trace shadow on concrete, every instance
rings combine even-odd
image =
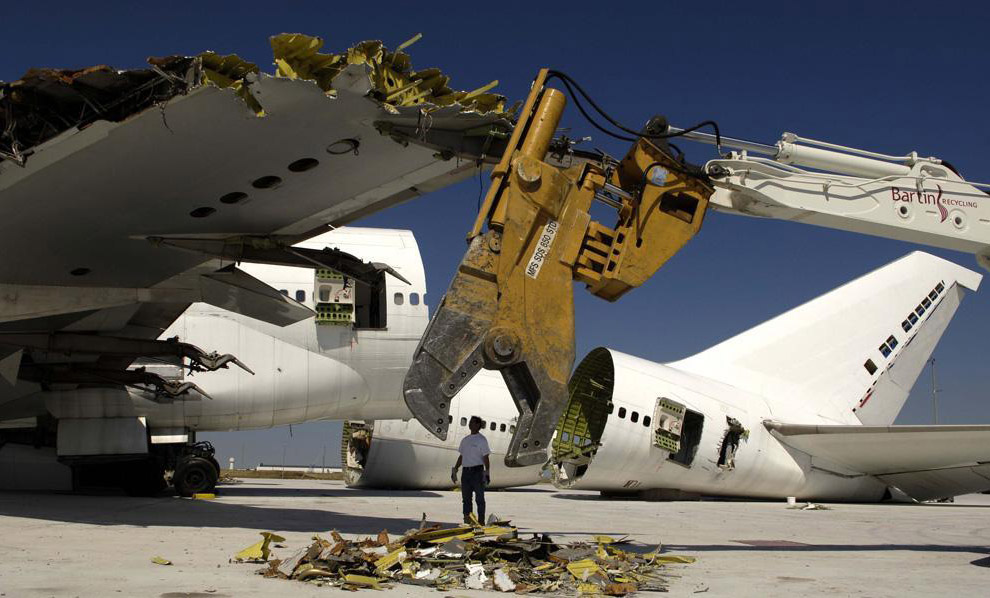
[[[622,495],[602,496],[601,494],[588,492],[579,494],[566,491],[554,493],[552,498],[580,501],[616,502],[629,501],[663,503],[686,503],[695,502],[726,503],[775,504],[784,505],[784,501],[777,499],[767,499],[739,497],[705,496],[693,499],[653,500],[643,499],[634,495]],[[971,508],[990,509],[990,504],[925,503],[895,502],[849,502],[829,501],[819,503],[826,505],[854,505],[877,506],[891,508],[923,507],[928,508],[950,509],[955,508]],[[799,506],[809,501],[798,501]]]
[[[237,496],[282,497],[322,497],[345,498],[374,497],[393,497],[436,498],[442,497],[438,492],[407,490],[379,490],[342,488],[338,486],[317,487],[309,488],[263,487],[255,487],[255,483],[250,486],[242,487],[235,484],[218,486],[218,495],[233,497]]]
[[[156,527],[240,528],[288,532],[324,532],[335,529],[343,533],[368,534],[384,530],[397,535],[419,526],[420,520],[397,517],[381,517],[339,512],[317,506],[311,509],[300,508],[270,507],[225,503],[222,497],[211,501],[182,499],[174,497],[144,498],[121,496],[90,496],[11,492],[2,492],[0,496],[0,517],[5,516],[59,522],[110,526],[119,525]],[[460,513],[451,513],[450,521],[439,522],[452,525],[458,523]],[[377,496],[389,496],[388,492]]]
[[[532,487],[515,487],[496,489],[490,489],[485,492],[493,492],[520,493],[550,493],[558,491],[551,486],[542,487],[536,486]]]
[[[635,495],[614,495],[606,496],[588,491],[577,493],[577,491],[559,491],[553,494],[553,498],[578,501],[609,502],[619,502],[628,501],[662,503],[682,503],[715,502],[758,503],[765,504],[782,502],[778,500],[742,499],[718,497],[705,497],[688,499],[660,500],[647,500]]]
[[[897,551],[925,552],[966,553],[986,555],[988,551],[986,546],[937,545],[927,544],[813,544],[793,543],[796,545],[779,545],[755,546],[743,544],[665,544],[662,552],[796,552],[874,552]]]
[[[433,492],[420,492],[344,489],[307,489],[222,486],[222,492],[216,500],[193,500],[170,496],[150,498],[107,494],[83,494],[0,491],[0,519],[4,516],[65,523],[78,523],[107,526],[124,525],[146,527],[238,528],[261,531],[323,533],[331,530],[356,534],[374,534],[383,529],[392,534],[401,534],[420,525],[420,519],[361,515],[361,504],[349,505],[350,513],[335,511],[331,507],[340,508],[340,502],[328,500],[325,505],[318,501],[308,501],[309,508],[290,508],[273,501],[263,506],[225,502],[225,498],[251,501],[251,497],[308,497],[324,495],[340,499],[381,498],[388,503],[390,498],[417,496],[430,498],[442,496]],[[584,531],[521,527],[520,534],[547,533],[552,537],[607,535],[617,538],[627,537],[628,531],[602,528]],[[460,525],[459,508],[426,514],[429,522],[451,526]],[[407,509],[401,509],[411,516],[419,515]]]
[[[972,561],[969,563],[976,566],[990,568],[990,556],[982,558]]]

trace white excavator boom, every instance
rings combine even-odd
[[[774,146],[692,131],[684,134],[688,139],[738,149],[707,163],[706,169],[715,187],[709,206],[717,211],[800,222],[971,253],[983,268],[990,270],[990,196],[984,190],[990,185],[966,181],[951,166],[939,159],[920,157],[915,153],[902,156],[891,156],[800,137],[786,132]]]

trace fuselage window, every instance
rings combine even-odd
[[[882,354],[884,357],[888,357],[891,353],[890,349],[886,344],[882,344],[879,348],[879,350]]]
[[[922,305],[918,305],[915,310],[915,314],[916,313],[918,317],[920,317],[925,313],[925,309]]]
[[[901,325],[903,330],[907,333],[912,327],[911,323],[907,320],[904,320]]]
[[[936,292],[940,294],[943,292],[944,288],[944,284],[940,283],[936,286]]]
[[[289,293],[287,289],[280,289],[280,293],[286,296],[289,296]]]
[[[500,424],[499,429],[500,432],[505,432],[506,430],[506,424],[502,423],[504,424]]]
[[[626,414],[626,408],[622,407],[620,407],[618,411],[618,416],[620,419],[624,419]]]
[[[931,301],[926,298],[922,301],[922,304],[926,309],[930,307],[931,305]]]
[[[933,291],[929,293],[928,297],[933,301],[937,299],[937,295],[936,291],[933,290]]]
[[[607,406],[607,412],[610,416],[613,413],[614,409],[614,405],[615,404],[610,401]]]
[[[332,288],[328,285],[324,285],[319,288],[319,302],[329,302],[331,297],[331,292]]]
[[[638,412],[634,411],[630,414],[630,418],[631,422],[635,423],[639,420],[639,416]]]
[[[886,344],[892,349],[894,349],[899,344],[894,336],[891,336],[887,339]]]
[[[417,293],[410,293],[409,298],[409,303],[414,306],[419,305],[420,301],[419,294]]]
[[[460,424],[461,426],[465,426],[467,423],[467,421],[465,417],[461,417],[460,420]]]
[[[649,427],[651,422],[651,417],[647,415],[643,417],[643,426],[645,427]]]
[[[868,359],[864,364],[865,368],[871,376],[877,371],[877,367],[872,360],[873,359]]]
[[[918,322],[918,316],[914,313],[913,312],[909,314],[908,319],[912,325]]]
[[[516,428],[514,425],[510,425],[509,428],[509,430],[510,434],[514,434],[516,430]]]
[[[300,302],[304,302],[306,297],[306,292],[303,290],[297,290],[295,294],[295,297],[296,301]]]
[[[398,292],[394,294],[394,304],[397,305],[403,305],[404,303],[404,297],[402,293]]]
[[[453,423],[453,417],[452,415],[448,415],[448,423],[451,424]]]
[[[490,429],[491,431],[495,431],[497,429],[497,425],[496,422],[492,421],[490,424]]]

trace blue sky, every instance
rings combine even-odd
[[[641,3],[494,4],[421,2],[396,5],[328,2],[150,3],[6,3],[0,13],[0,32],[6,49],[0,56],[0,80],[14,80],[32,66],[71,67],[108,64],[121,68],[142,66],[147,56],[210,51],[237,53],[271,71],[267,36],[287,31],[322,36],[331,52],[365,39],[381,39],[393,47],[421,31],[425,37],[409,49],[416,67],[441,66],[459,88],[472,89],[498,78],[498,90],[513,100],[523,98],[537,69],[545,65],[569,73],[621,122],[640,123],[658,112],[681,126],[707,118],[717,119],[725,135],[772,142],[784,131],[886,153],[918,152],[946,159],[972,181],[990,181],[986,152],[990,131],[987,115],[990,4],[974,2],[865,2],[707,3],[654,1]],[[613,306],[576,289],[578,356],[602,344],[659,362],[690,355],[917,248],[908,244],[801,225],[711,214],[700,235],[657,276]],[[941,423],[990,422],[988,339],[990,335],[990,289],[967,299],[937,349]],[[410,228],[416,233],[426,262],[430,305],[438,300],[464,252],[464,234],[474,217],[479,185],[475,179],[368,218],[362,225]],[[281,462],[320,463],[325,445],[328,463],[337,462],[339,424],[313,423],[285,429],[205,435],[217,443],[222,460]],[[926,371],[897,423],[931,423],[930,382]],[[621,156],[626,144],[597,136],[572,108],[564,118],[572,136],[593,135],[592,145]],[[931,252],[975,269],[973,256],[947,251]],[[688,152],[699,163],[713,154],[702,145]]]

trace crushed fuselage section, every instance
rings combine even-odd
[[[614,389],[615,373],[610,353],[607,349],[600,348],[591,352],[579,365],[569,381],[569,400],[560,419],[553,438],[549,465],[554,485],[565,488],[573,485],[583,476],[601,445],[601,437],[613,408],[612,395]]]

